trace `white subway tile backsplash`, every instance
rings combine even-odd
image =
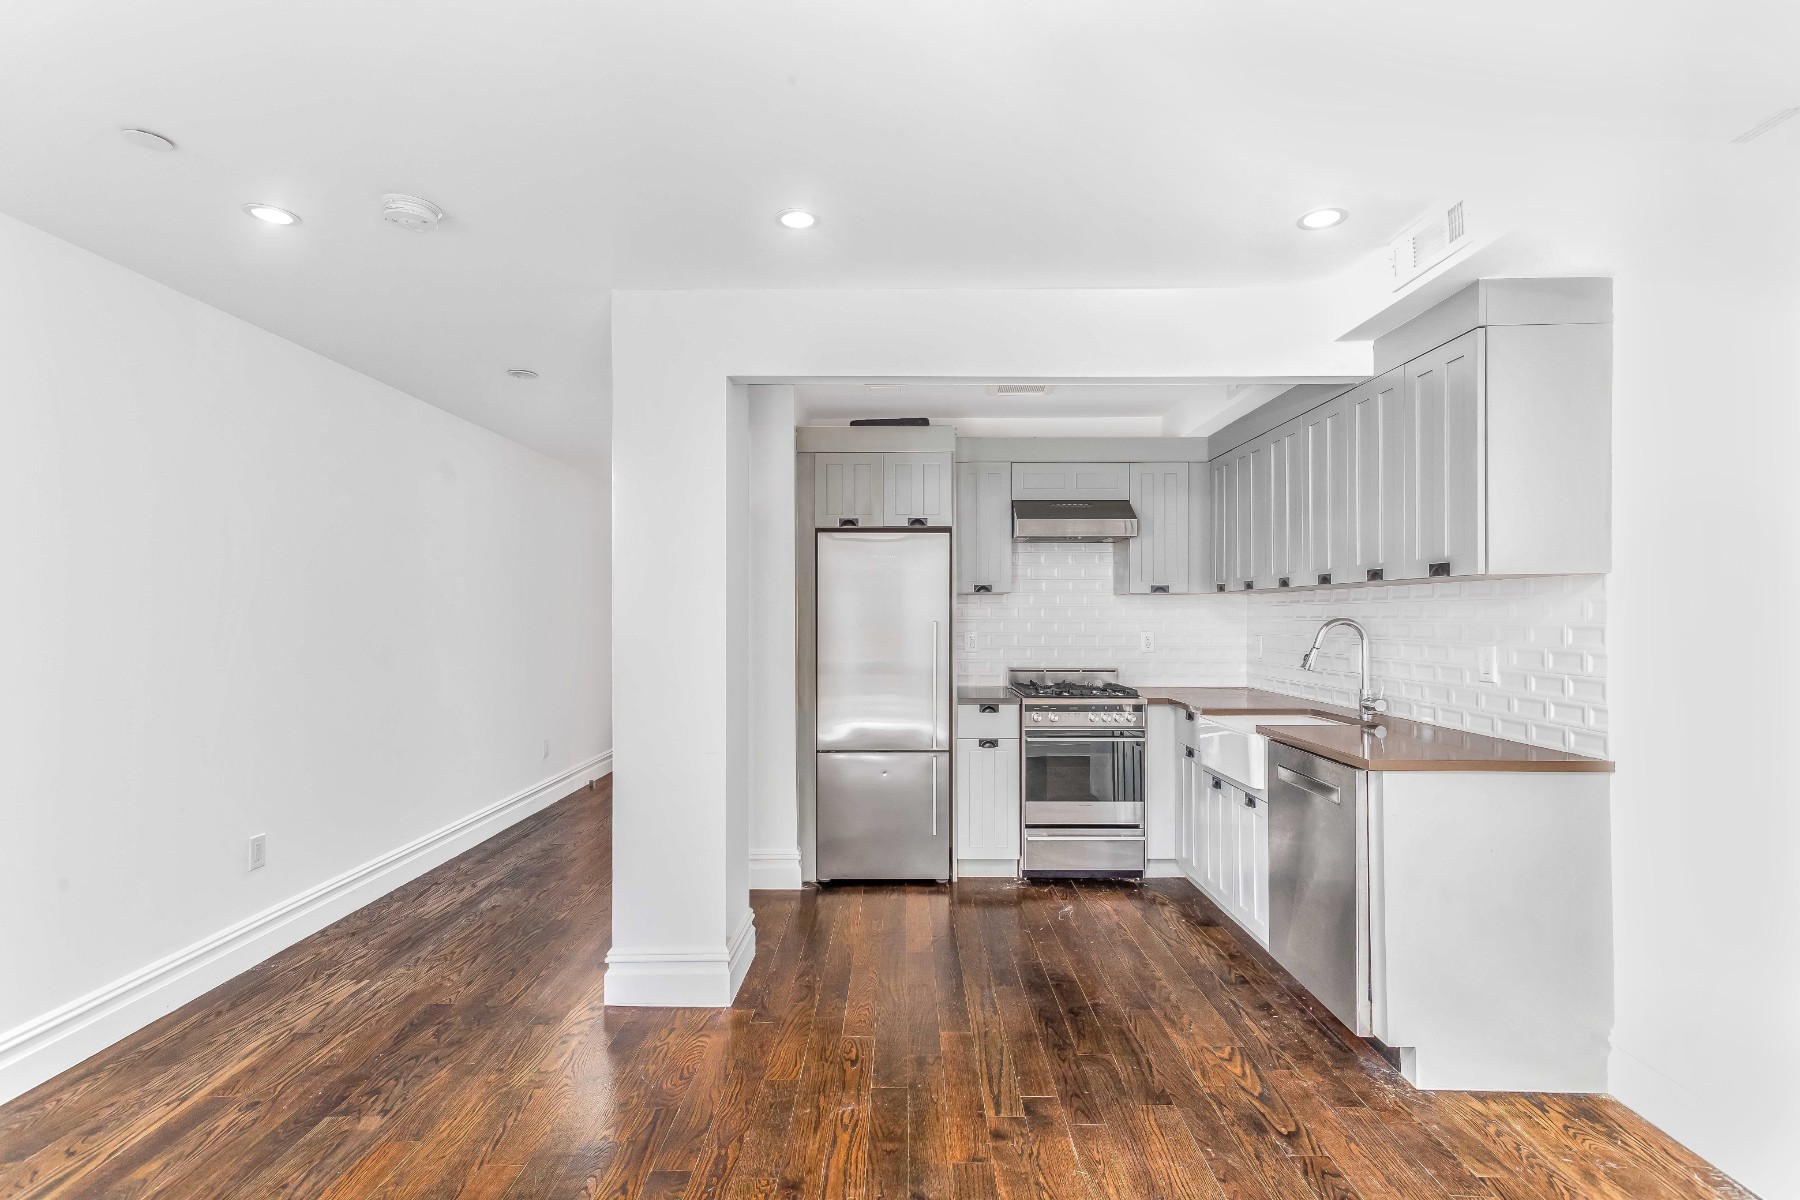
[[[1601,757],[1606,754],[1604,576],[1576,576],[1435,582],[1248,595],[1247,633],[1262,639],[1263,655],[1247,662],[1250,685],[1353,706],[1357,685],[1355,640],[1350,634],[1333,633],[1320,656],[1322,672],[1302,672],[1297,664],[1320,623],[1333,616],[1350,616],[1372,634],[1374,682],[1397,715]],[[1476,647],[1497,646],[1498,683],[1481,682]]]
[[[1246,598],[1234,595],[1138,596],[1112,594],[1113,545],[1034,543],[1015,547],[1014,592],[995,595],[964,595],[956,598],[957,676],[959,684],[982,686],[1003,682],[1007,669],[1037,667],[1116,667],[1126,683],[1201,686],[1243,686],[1246,681]],[[1155,651],[1140,650],[1140,633],[1154,634]],[[976,634],[977,650],[961,649],[968,633]]]
[[[1112,545],[1019,544],[1015,550],[1015,591],[1006,594],[956,597],[957,679],[963,685],[996,685],[1014,667],[1117,667],[1126,683],[1201,686],[1255,686],[1348,706],[1356,703],[1355,639],[1334,632],[1320,657],[1321,672],[1301,672],[1298,662],[1321,621],[1349,615],[1373,635],[1373,677],[1396,715],[1604,758],[1607,744],[1604,576],[1439,581],[1270,593],[1176,596],[1112,595]],[[1495,646],[1498,683],[1481,682],[1479,649]],[[1154,634],[1155,651],[1140,651],[1140,633]],[[977,649],[964,650],[968,633],[976,634]]]

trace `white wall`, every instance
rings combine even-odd
[[[607,494],[602,483],[22,224],[0,216],[0,665],[0,1100],[603,770],[595,761],[609,748]],[[324,895],[318,886],[510,797],[520,802]],[[246,872],[246,838],[267,834],[268,866]],[[259,924],[257,915],[303,894],[316,903]],[[161,972],[133,974],[205,943]],[[125,990],[79,1002],[131,976]]]
[[[750,888],[795,889],[802,885],[795,750],[798,733],[796,705],[797,633],[794,617],[797,569],[795,436],[796,398],[793,386],[760,386],[747,389],[751,444],[749,582],[751,588],[749,735],[750,782],[749,841]]]
[[[1617,1012],[1611,1078],[1614,1093],[1766,1198],[1800,1196],[1800,1163],[1789,1150],[1800,1121],[1800,1028],[1792,1015],[1800,990],[1800,787],[1784,753],[1800,723],[1800,644],[1794,599],[1800,592],[1800,515],[1794,449],[1800,442],[1800,234],[1787,212],[1800,185],[1800,155],[1789,138],[1718,148],[1662,178],[1630,181],[1630,201],[1612,209],[1626,225],[1615,233],[1615,569],[1608,581],[1613,737]]]
[[[1303,671],[1298,664],[1322,622],[1335,616],[1356,619],[1371,635],[1371,677],[1394,715],[1597,757],[1607,756],[1605,580],[1601,575],[1383,584],[1254,593],[1248,599],[1248,670],[1250,685],[1354,708],[1360,684],[1357,642],[1353,635],[1335,631],[1323,644],[1317,671]],[[1490,684],[1480,679],[1478,652],[1483,645],[1495,648],[1499,678]]]
[[[1119,668],[1123,683],[1189,686],[1243,686],[1246,680],[1246,597],[1218,594],[1167,596],[1113,594],[1113,544],[1018,543],[1014,549],[1014,587],[1010,593],[956,596],[954,657],[957,682],[962,685],[1003,684],[1009,667]],[[1140,633],[1153,634],[1153,651],[1142,651]],[[965,638],[974,633],[977,645],[970,651]]]

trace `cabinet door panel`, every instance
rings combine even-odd
[[[1305,453],[1305,430],[1301,419],[1296,419],[1278,430],[1276,444],[1277,456],[1275,464],[1277,495],[1276,508],[1279,523],[1274,542],[1273,587],[1283,587],[1282,579],[1288,580],[1287,586],[1303,586],[1311,581],[1302,576],[1308,556],[1307,499],[1309,483],[1308,466]]]
[[[1262,942],[1267,943],[1269,932],[1269,905],[1267,801],[1240,791],[1235,794],[1237,802],[1238,888],[1235,914],[1242,925]]]
[[[1139,536],[1115,546],[1116,592],[1143,593],[1166,591],[1172,594],[1189,592],[1188,552],[1189,546],[1188,463],[1149,463],[1131,465],[1129,498],[1139,520]]]
[[[1372,572],[1381,572],[1376,578],[1404,578],[1404,537],[1407,521],[1406,502],[1409,491],[1406,452],[1408,442],[1403,371],[1398,368],[1352,392],[1348,399],[1354,448],[1355,528],[1356,558],[1354,572],[1356,580],[1367,580]]]
[[[1409,440],[1410,484],[1407,557],[1409,574],[1425,576],[1436,563],[1440,574],[1467,575],[1482,573],[1481,536],[1485,490],[1482,427],[1482,334],[1478,329],[1409,362],[1404,367]]]
[[[1253,552],[1256,540],[1254,507],[1255,486],[1250,448],[1246,447],[1232,453],[1232,486],[1236,497],[1234,518],[1235,530],[1231,590],[1246,589],[1254,586]]]
[[[1351,480],[1352,453],[1349,409],[1341,396],[1302,417],[1307,476],[1305,528],[1305,558],[1298,569],[1307,585],[1349,581],[1355,564],[1354,517],[1355,496]]]
[[[891,526],[906,526],[916,524],[932,527],[951,526],[953,509],[952,496],[953,462],[950,454],[886,454],[881,456],[884,474],[883,495],[883,524]]]
[[[836,527],[849,523],[859,526],[873,526],[883,523],[883,454],[862,454],[819,453],[815,463],[815,515],[817,526]]]
[[[956,469],[955,524],[957,592],[967,594],[980,592],[1003,593],[1013,590],[1013,551],[1011,507],[1011,463],[958,463]]]
[[[1211,591],[1228,590],[1233,572],[1229,566],[1234,549],[1234,530],[1232,524],[1235,500],[1230,489],[1231,469],[1229,459],[1210,464],[1212,543]]]
[[[1014,463],[1012,496],[1017,500],[1106,499],[1129,499],[1130,463]]]
[[[1020,857],[1020,742],[1016,739],[994,739],[998,745],[985,748],[979,739],[957,739],[955,794],[957,843],[954,855],[960,859],[1003,859]]]

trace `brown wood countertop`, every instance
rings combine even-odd
[[[1270,715],[1270,723],[1257,725],[1255,730],[1273,740],[1356,768],[1371,771],[1439,771],[1612,772],[1615,765],[1609,761],[1462,730],[1384,715],[1372,725],[1362,725],[1353,711],[1333,705],[1253,688],[1203,688],[1139,687],[1139,691],[1148,703],[1174,705],[1201,715]],[[1347,724],[1283,726],[1281,715],[1313,715],[1336,718]]]

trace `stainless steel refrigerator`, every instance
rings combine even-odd
[[[820,880],[875,879],[948,879],[950,868],[950,624],[951,556],[948,530],[911,532],[819,532],[816,558],[817,780],[817,869]]]

